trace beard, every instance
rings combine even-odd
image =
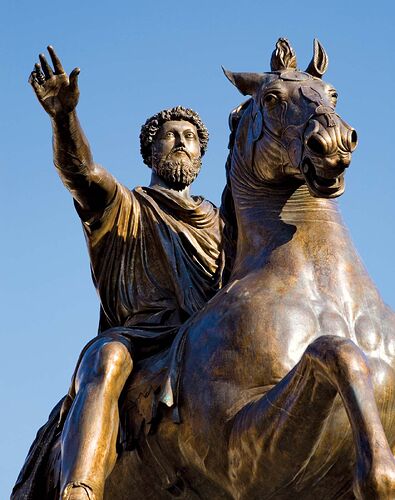
[[[171,153],[169,156],[156,162],[153,166],[153,170],[159,177],[163,179],[170,188],[180,191],[191,184],[197,176],[201,168],[201,158],[189,159],[191,158],[179,159],[175,160],[171,159]]]

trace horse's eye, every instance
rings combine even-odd
[[[273,105],[279,100],[277,95],[271,93],[264,96],[263,101],[265,105],[269,105],[269,106]]]

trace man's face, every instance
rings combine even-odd
[[[180,190],[191,184],[199,172],[201,165],[200,143],[196,127],[191,122],[180,120],[178,121],[168,121],[163,124],[158,132],[152,145],[152,167],[154,172],[163,179],[164,179],[169,186],[175,189]]]

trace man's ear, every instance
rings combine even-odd
[[[152,170],[155,164],[156,155],[155,157],[155,155],[156,153],[154,145],[154,141],[153,141],[150,146],[150,153],[149,157],[150,161],[149,165],[148,165],[151,170]]]

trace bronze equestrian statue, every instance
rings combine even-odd
[[[105,485],[105,499],[169,499],[175,497],[194,499],[380,499],[395,499],[395,414],[395,315],[383,302],[366,272],[344,226],[334,199],[344,192],[344,174],[357,143],[357,133],[338,116],[335,110],[337,91],[321,79],[327,67],[327,54],[316,40],[313,59],[305,72],[297,70],[294,51],[285,39],[280,39],[272,56],[270,73],[224,73],[248,99],[230,115],[231,137],[223,211],[226,221],[229,283],[183,326],[172,348],[179,375],[171,379],[176,397],[173,408],[158,404],[148,430],[134,450],[122,452]],[[125,398],[135,400],[146,393],[143,383],[162,367],[159,353],[141,362]],[[48,462],[48,485],[58,477],[58,442],[54,443]],[[176,412],[179,424],[173,424]],[[125,413],[135,414],[126,406]]]

